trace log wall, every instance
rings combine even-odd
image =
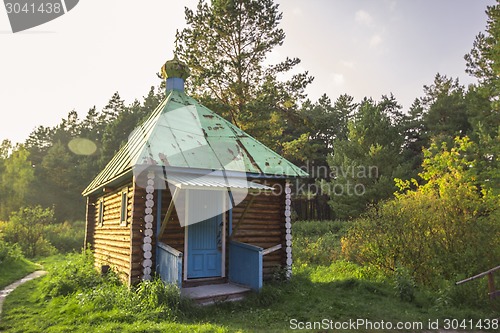
[[[264,279],[270,279],[277,268],[283,268],[286,263],[286,238],[284,209],[285,201],[285,180],[268,180],[264,181],[256,180],[251,181],[263,183],[268,186],[274,186],[277,190],[273,193],[261,193],[255,196],[255,198],[244,216],[243,220],[239,222],[249,201],[253,195],[249,194],[245,199],[233,209],[233,239],[237,241],[250,244],[261,247],[265,249],[279,244],[283,245],[281,249],[264,256],[263,261],[263,269]]]
[[[184,241],[185,229],[180,226],[179,217],[178,219],[177,210],[181,215],[181,210],[184,211],[184,195],[185,191],[182,191],[180,196],[177,198],[178,205],[174,207],[174,209],[171,214],[166,228],[161,238],[161,241],[166,244],[183,253],[184,253]],[[171,200],[171,194],[168,188],[162,191],[162,214],[161,212],[162,220],[165,217]]]
[[[95,257],[95,265],[99,269],[104,265],[108,265],[114,269],[119,275],[122,280],[128,282],[130,277],[130,226],[132,222],[132,214],[134,202],[133,189],[132,183],[128,185],[118,188],[109,193],[93,198],[89,198],[87,208],[86,242],[90,243]],[[126,225],[122,224],[121,218],[122,196],[123,191],[127,192],[127,203]],[[102,224],[99,223],[99,213],[100,202],[103,202],[103,213]]]

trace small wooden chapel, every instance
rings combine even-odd
[[[184,93],[184,82],[189,75],[189,68],[175,57],[163,65],[162,73],[166,81],[166,97],[144,123],[140,123],[123,146],[82,193],[87,198],[85,244],[94,252],[96,268],[101,269],[114,269],[128,285],[157,276],[167,282],[186,288],[204,283],[230,283],[257,291],[278,269],[290,277],[292,264],[291,197],[290,179],[307,176],[304,171],[271,150],[243,131]]]

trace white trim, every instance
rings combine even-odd
[[[184,248],[184,252],[185,254],[183,263],[184,267],[184,281],[187,281],[188,277],[188,227],[189,215],[188,217],[189,211],[189,204],[188,206],[189,200],[189,192],[190,191],[186,190],[185,199],[185,213],[184,211],[185,217],[185,231]]]
[[[274,246],[266,249],[262,251],[263,256],[268,254],[276,251],[282,248],[282,244],[278,244]]]
[[[128,197],[128,185],[125,189],[124,187],[120,192],[121,205],[120,208],[120,226],[128,226],[128,206],[129,202]],[[124,198],[124,194],[125,196],[125,201]]]
[[[221,268],[221,277],[223,278],[226,276],[225,271],[226,246],[226,201],[227,195],[226,197],[225,192],[222,192],[222,206],[223,210],[222,216],[223,224],[221,232],[222,234],[222,244],[221,263],[222,267]]]
[[[144,217],[143,244],[143,258],[142,263],[143,269],[142,280],[151,280],[152,262],[152,245],[153,241],[152,238],[154,234],[152,227],[154,221],[153,208],[155,203],[154,196],[154,191],[155,173],[153,170],[149,170],[147,175],[146,198],[150,197],[150,199],[146,199],[144,211]],[[150,225],[148,228],[148,224]]]
[[[292,253],[292,248],[291,243],[292,245],[291,214],[291,193],[290,182],[286,180],[285,185],[285,209],[284,213],[285,217],[285,223],[286,237],[287,245],[285,250],[286,256],[286,275],[288,279],[292,276],[292,266],[293,262]]]

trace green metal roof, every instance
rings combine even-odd
[[[169,167],[232,171],[283,177],[304,177],[308,174],[258,141],[181,91],[172,90],[146,121],[131,134],[128,141],[82,193],[87,195],[117,179],[121,178],[133,170],[134,166],[155,165]]]

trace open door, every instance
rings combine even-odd
[[[197,278],[220,277],[222,264],[222,249],[221,242],[222,216],[219,215],[204,221],[194,224],[187,227],[188,239],[188,263],[187,278]]]

